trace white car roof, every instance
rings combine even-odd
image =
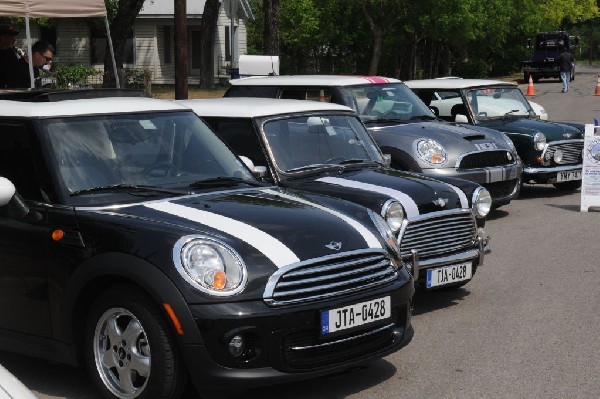
[[[296,86],[309,86],[313,85],[326,86],[347,86],[367,84],[376,84],[401,83],[402,81],[398,79],[376,76],[330,75],[279,75],[277,76],[253,76],[230,80],[230,85],[242,85],[246,86],[259,85]]]
[[[323,111],[327,112],[336,111],[349,111],[355,113],[351,108],[341,105],[332,103],[315,101],[260,98],[230,97],[232,98],[213,98],[203,99],[181,100],[175,101],[190,108],[198,115],[202,117],[243,117],[248,118],[287,114],[300,112]]]
[[[430,88],[441,89],[462,89],[474,87],[487,86],[506,85],[517,86],[516,83],[496,80],[480,79],[445,78],[440,78],[438,79],[433,79],[413,80],[405,81],[405,84],[412,89]]]
[[[138,112],[157,111],[186,110],[186,108],[171,101],[139,97],[108,97],[106,98],[65,100],[52,102],[35,102],[4,100],[0,100],[0,116],[21,117],[38,117],[71,116],[127,113]]]

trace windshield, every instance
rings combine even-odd
[[[345,164],[380,163],[385,162],[378,148],[360,121],[355,116],[341,115],[320,115],[318,116],[305,116],[269,121],[264,124],[263,129],[266,139],[275,159],[276,166],[283,172],[291,172]]]
[[[345,87],[341,89],[344,104],[354,109],[364,122],[390,119],[401,122],[406,121],[424,119],[433,119],[436,117],[429,108],[403,83],[396,83],[398,84]]]
[[[473,90],[469,90],[466,97],[472,110],[476,120],[481,121],[497,118],[530,116],[531,108],[528,102],[519,89],[515,88],[489,88]]]
[[[185,194],[189,186],[198,181],[207,179],[238,178],[254,183],[254,177],[204,123],[191,112],[162,112],[127,115],[94,116],[45,120],[44,127],[55,167],[68,195],[91,193],[99,191],[118,191],[136,186],[138,190],[142,188],[185,188],[180,192]],[[164,194],[167,190],[158,191]]]

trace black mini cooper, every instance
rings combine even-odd
[[[0,100],[0,349],[86,366],[103,395],[110,398],[179,398],[189,377],[198,390],[237,388],[302,379],[332,373],[390,354],[410,342],[413,335],[410,310],[415,283],[401,263],[389,226],[378,214],[354,203],[312,193],[302,193],[259,183],[245,166],[190,109],[169,101],[116,97],[63,100],[52,95],[40,95],[33,101]]]
[[[478,184],[467,180],[445,177],[443,181],[421,175],[389,168],[383,155],[354,111],[342,105],[311,101],[281,100],[262,98],[216,98],[199,100],[186,100],[179,102],[190,107],[210,125],[220,136],[264,181],[283,187],[332,196],[358,203],[381,215],[389,224],[397,239],[402,259],[419,284],[429,289],[456,288],[469,282],[483,262],[485,253],[489,250],[487,237],[484,231],[485,217],[492,206],[489,192]]]

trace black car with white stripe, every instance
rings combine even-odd
[[[280,100],[261,98],[215,98],[209,99],[179,101],[200,115],[235,152],[248,162],[250,168],[265,181],[279,186],[332,196],[356,202],[378,213],[388,222],[398,241],[402,260],[425,288],[458,287],[471,280],[478,267],[483,264],[484,254],[489,251],[488,238],[483,230],[485,218],[491,207],[490,193],[477,183],[461,179],[447,178],[442,181],[418,174],[396,170],[388,167],[382,153],[352,109],[338,104],[293,100]]]
[[[253,386],[303,379],[341,371],[395,352],[412,341],[411,302],[414,280],[401,262],[392,231],[380,215],[357,204],[314,193],[303,193],[258,182],[248,169],[190,109],[170,101],[118,97],[98,98],[80,93],[84,99],[61,99],[51,95],[0,101],[0,349],[85,366],[105,398],[179,398],[188,382],[205,391]]]

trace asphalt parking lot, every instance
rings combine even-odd
[[[597,308],[600,303],[600,249],[597,230],[600,225],[600,213],[579,213],[580,192],[560,192],[548,185],[524,186],[520,199],[489,214],[486,230],[492,238],[493,251],[470,283],[456,292],[416,292],[414,320],[415,336],[412,343],[401,351],[359,369],[338,375],[305,382],[233,393],[233,398],[393,398],[400,397],[423,398],[594,398],[598,396],[600,353],[600,313]],[[58,398],[79,399],[99,398],[82,370],[0,351],[0,362],[19,378],[42,399]],[[594,94],[600,67],[581,65],[569,93],[561,93],[561,84],[556,80],[542,80],[535,84],[535,101],[544,106],[551,119],[591,123],[594,118],[600,119],[600,97]],[[525,93],[528,85],[520,84]]]

